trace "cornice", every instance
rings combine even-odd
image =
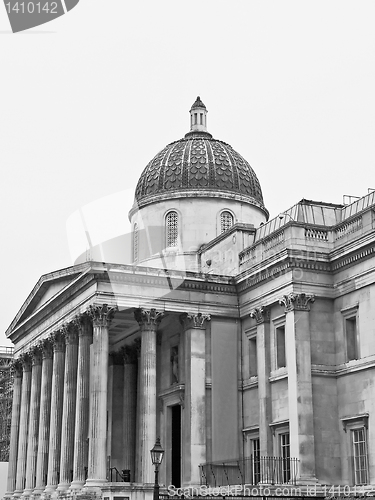
[[[236,223],[223,233],[222,233],[208,243],[201,246],[199,250],[198,249],[198,254],[202,254],[211,248],[215,246],[221,241],[225,239],[233,234],[238,231],[245,231],[252,234],[256,234],[256,230],[253,224]]]

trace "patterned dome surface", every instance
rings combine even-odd
[[[254,171],[246,160],[229,145],[224,142],[214,139],[208,132],[189,132],[185,137],[168,145],[153,158],[146,167],[141,175],[136,188],[135,198],[139,206],[147,204],[147,198],[183,190],[204,191],[206,196],[209,191],[240,195],[246,198],[249,202],[264,208],[262,192],[258,179]]]

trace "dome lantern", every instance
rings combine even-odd
[[[199,95],[196,100],[192,106],[190,110],[190,125],[191,123],[190,132],[207,132],[207,110],[204,104],[201,100]]]

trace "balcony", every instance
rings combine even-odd
[[[201,485],[212,487],[242,485],[250,485],[265,484],[269,485],[296,484],[298,472],[298,459],[292,458],[254,456],[236,460],[228,460],[217,462],[213,462],[199,465],[200,469]]]

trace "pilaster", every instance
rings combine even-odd
[[[93,322],[93,372],[91,378],[91,420],[89,441],[88,464],[88,477],[85,484],[87,488],[97,488],[107,482],[107,414],[108,392],[108,366],[109,344],[109,327],[114,315],[117,310],[117,306],[113,307],[103,303],[103,305],[91,305],[87,311]]]
[[[311,343],[309,317],[310,305],[315,299],[313,295],[291,293],[282,297],[279,301],[280,305],[284,305],[286,314],[286,334],[288,382],[289,419],[290,439],[290,450],[291,456],[299,460],[299,473],[298,482],[303,483],[316,482],[315,461],[315,450],[313,420],[312,385],[311,370]]]
[[[259,414],[259,427],[260,455],[270,457],[273,453],[272,435],[270,425],[272,421],[272,406],[271,391],[269,379],[270,371],[270,308],[262,306],[255,309],[250,313],[250,317],[255,319],[257,324],[256,348],[257,354],[258,382]]]
[[[182,476],[182,486],[199,486],[200,482],[199,470],[198,465],[206,462],[206,337],[206,326],[208,321],[210,321],[210,315],[206,315],[201,313],[195,314],[189,314],[185,313],[179,316],[184,329],[185,374],[185,386],[184,433],[183,437],[185,450],[184,456]]]
[[[144,483],[152,483],[154,473],[152,464],[150,458],[150,451],[154,445],[156,440],[156,411],[157,405],[156,390],[156,350],[157,342],[156,333],[159,325],[164,315],[164,313],[153,308],[149,310],[140,308],[134,311],[135,317],[140,326],[141,334],[141,350],[139,372],[140,391],[137,444],[138,456],[136,478],[137,482]]]

